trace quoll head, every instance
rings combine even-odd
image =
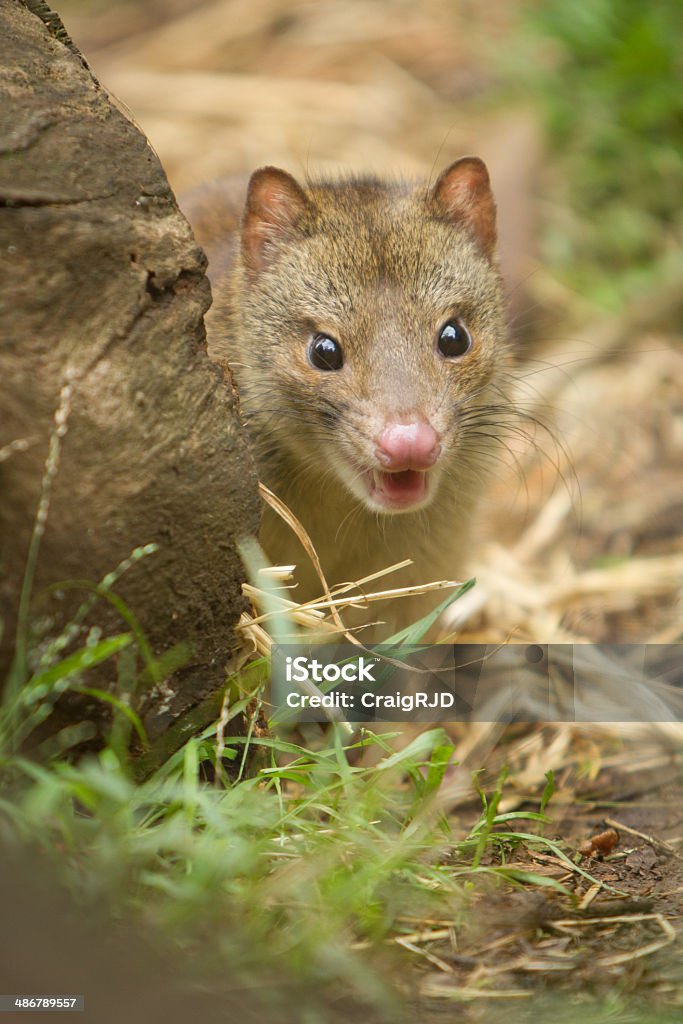
[[[255,172],[250,181],[243,224],[238,276],[240,349],[243,366],[237,373],[248,417],[257,423],[266,448],[278,443],[303,464],[334,474],[367,509],[384,513],[415,511],[431,503],[445,474],[452,477],[465,457],[468,422],[473,422],[473,411],[491,402],[506,356],[500,279],[495,264],[495,206],[486,169],[480,159],[466,157],[449,166],[431,188],[366,179],[301,186],[285,171],[268,167]]]

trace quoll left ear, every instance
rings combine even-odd
[[[455,161],[441,174],[430,194],[430,200],[439,216],[459,226],[464,226],[482,251],[489,259],[493,257],[496,243],[496,207],[486,166],[480,158],[467,156]]]

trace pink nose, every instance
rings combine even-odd
[[[432,466],[439,457],[441,449],[438,435],[431,424],[423,420],[413,420],[407,423],[393,422],[388,423],[376,439],[377,445],[375,452],[377,458],[387,470],[400,471],[409,469],[424,470]]]

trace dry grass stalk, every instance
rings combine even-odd
[[[267,597],[278,604],[278,614],[284,614],[293,624],[293,639],[297,637],[296,628],[307,630],[307,639],[331,639],[339,636],[360,647],[364,647],[355,634],[366,627],[358,627],[352,632],[343,624],[339,611],[351,607],[366,607],[374,601],[407,597],[457,587],[458,582],[446,580],[421,585],[367,592],[364,588],[368,584],[410,564],[409,560],[402,561],[354,582],[349,582],[330,588],[324,574],[315,548],[306,530],[298,519],[285,504],[264,485],[259,484],[262,497],[295,533],[311,561],[320,580],[323,591],[321,598],[299,603],[269,590]],[[246,613],[240,619],[240,629],[252,642],[259,653],[269,653],[272,642],[263,624],[271,620],[275,612],[267,611],[254,616]],[[293,566],[267,567],[265,574],[268,579],[280,582],[291,578]],[[252,584],[244,584],[244,594],[256,605],[262,604],[266,592]],[[326,611],[331,618],[325,617]]]
[[[668,842],[660,839],[655,836],[642,832],[615,820],[611,818],[605,818],[605,823],[618,831],[633,835],[644,840],[648,844],[654,848],[659,850],[676,859],[683,861],[683,856]]]
[[[588,917],[580,919],[567,919],[548,921],[549,925],[558,931],[573,935],[577,930],[586,929],[596,925],[600,926],[626,924],[631,925],[651,921],[659,927],[663,934],[663,938],[626,952],[598,958],[595,965],[599,968],[606,968],[620,965],[652,954],[676,941],[677,934],[670,922],[660,914],[629,914],[604,917]]]
[[[38,439],[34,437],[27,437],[13,440],[0,448],[0,463],[4,462],[15,453],[26,451],[32,445],[36,443]]]
[[[534,993],[529,990],[508,989],[510,990],[477,988],[465,986],[454,986],[441,984],[433,979],[429,979],[420,986],[420,992],[423,997],[430,998],[441,998],[450,999],[456,1002],[463,1002],[478,1001],[484,999],[528,999],[533,997]]]

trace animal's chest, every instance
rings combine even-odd
[[[364,583],[355,591],[361,599],[362,594],[418,586],[438,580],[463,580],[466,572],[464,553],[451,532],[439,527],[427,516],[402,517],[403,523],[392,517],[370,515],[356,506],[347,511],[331,502],[325,503],[319,501],[300,515],[319,559],[328,584],[332,588],[341,584],[361,581],[397,563],[410,559],[412,564]],[[323,586],[309,556],[294,532],[271,511],[266,510],[259,539],[271,561],[283,564],[295,564],[298,587],[289,595],[298,603],[322,597]],[[386,625],[377,630],[373,638],[387,636],[426,614],[444,595],[437,591],[424,596],[365,602],[359,600],[359,607],[344,611],[342,617],[349,627],[382,620]]]

